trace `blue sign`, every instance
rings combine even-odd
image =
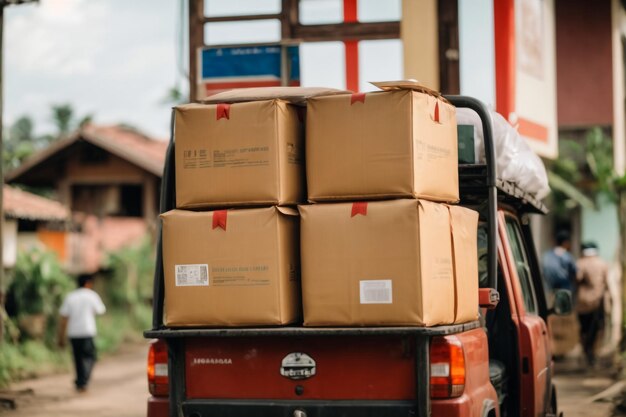
[[[200,68],[201,82],[211,84],[218,83],[235,83],[242,82],[246,84],[260,82],[264,85],[268,82],[278,82],[280,86],[281,74],[281,46],[275,45],[265,46],[235,47],[206,48],[201,50]],[[286,47],[289,85],[300,84],[299,46],[295,45]]]

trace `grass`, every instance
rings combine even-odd
[[[64,371],[70,368],[71,363],[71,359],[68,351],[63,351],[49,348],[42,342],[29,340],[16,345],[5,342],[0,350],[0,387],[5,387],[11,382],[35,377],[41,375]]]

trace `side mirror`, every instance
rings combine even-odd
[[[551,310],[550,309],[550,314],[554,314],[558,316],[564,316],[568,315],[573,311],[573,307],[572,296],[570,291],[565,289],[557,289],[554,293],[554,304]]]

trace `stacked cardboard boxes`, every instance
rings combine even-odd
[[[478,214],[468,209],[443,203],[455,203],[459,200],[457,130],[454,107],[436,94],[414,85],[393,84],[380,86],[387,91],[371,93],[312,98],[308,103],[306,146],[308,200],[319,204],[301,207],[303,308],[305,325],[426,325],[459,323],[476,319],[478,312],[477,232]]]
[[[458,201],[457,148],[455,109],[439,96],[414,85],[382,85],[387,91],[364,94],[336,94],[328,89],[314,92],[318,96],[309,99],[306,112],[270,90],[246,94],[235,93],[215,104],[190,104],[175,108],[176,209],[162,215],[163,259],[165,275],[165,324],[172,327],[282,325],[301,321],[303,306],[305,326],[432,325],[469,321],[477,318],[478,294],[476,234],[478,213],[452,204]],[[307,187],[305,182],[305,146]]]
[[[175,108],[176,209],[162,215],[163,255],[165,282],[165,324],[169,326],[226,326],[281,325],[301,320],[299,266],[299,218],[294,206],[304,200],[304,129],[302,117],[296,107],[283,100],[272,99],[228,104],[190,104]]]

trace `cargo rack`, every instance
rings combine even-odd
[[[487,191],[486,176],[487,164],[463,164],[459,166],[459,185],[461,198],[461,202],[465,205],[478,205],[484,202]],[[521,212],[525,213],[546,214],[548,210],[541,200],[523,190],[513,182],[496,179],[496,187],[499,191],[498,196],[498,201],[516,208]]]
[[[428,327],[358,327],[346,328],[293,326],[241,328],[166,328],[163,323],[164,303],[164,274],[162,260],[162,240],[159,226],[155,267],[152,329],[144,332],[146,338],[164,339],[168,343],[170,379],[170,416],[177,416],[197,407],[219,413],[225,406],[229,407],[228,416],[246,415],[250,401],[242,401],[238,404],[216,400],[197,401],[185,399],[185,360],[184,339],[195,337],[289,337],[326,336],[399,335],[416,338],[416,376],[420,382],[430,380],[429,357],[429,341],[430,337],[459,333],[480,327],[478,320],[464,324]],[[497,288],[497,205],[499,201],[518,207],[527,212],[545,213],[543,204],[511,183],[501,181],[496,178],[495,163],[496,159],[490,113],[482,102],[471,97],[459,96],[444,96],[448,101],[457,107],[473,109],[480,117],[484,134],[486,165],[459,165],[459,177],[462,205],[480,205],[484,212],[488,235],[487,288],[481,288],[480,301],[482,306],[489,305],[494,308],[499,299]],[[175,209],[175,157],[174,114],[172,113],[170,142],[167,150],[161,187],[160,213]],[[430,399],[429,384],[417,384],[415,403],[401,406],[397,415],[406,415],[407,407],[418,417],[430,416]],[[297,403],[286,401],[271,401],[284,412],[297,408]],[[331,402],[320,403],[320,407],[332,407]],[[342,415],[358,415],[358,410],[353,414],[347,413]]]

